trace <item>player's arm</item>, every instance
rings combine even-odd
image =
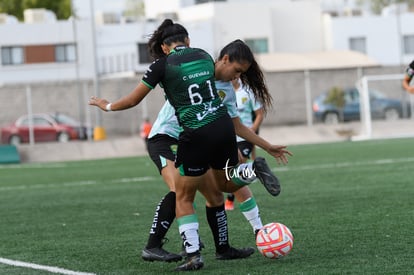
[[[402,85],[405,90],[410,93],[414,94],[414,86],[411,86],[410,84],[412,77],[410,77],[410,76],[406,74],[404,77],[403,82],[402,80]]]
[[[257,131],[262,123],[264,118],[264,113],[263,108],[260,108],[254,111],[255,115],[255,119],[251,128],[254,132],[258,132]]]
[[[250,142],[260,147],[275,158],[280,164],[280,162],[284,164],[288,163],[287,155],[292,156],[292,153],[286,150],[286,146],[280,145],[273,145],[268,142],[256,134],[249,128],[242,124],[239,117],[233,117],[232,119],[236,134],[241,137]]]
[[[111,103],[107,100],[103,98],[99,98],[95,96],[92,96],[89,101],[89,105],[94,105],[105,111],[116,111],[128,109],[133,107],[140,103],[145,96],[152,90],[141,81],[135,88],[132,92]]]

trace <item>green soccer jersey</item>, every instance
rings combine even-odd
[[[208,53],[200,49],[181,46],[176,48],[165,58],[159,59],[152,64],[144,76],[143,81],[148,87],[153,88],[159,83],[161,84],[169,101],[174,108],[180,124],[184,127],[195,129],[204,126],[226,114],[226,109],[217,93],[214,81],[214,61]]]

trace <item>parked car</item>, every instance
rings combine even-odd
[[[337,123],[340,121],[345,121],[360,120],[360,94],[356,88],[347,88],[343,90],[344,94],[344,100],[345,104],[342,111],[336,106],[326,101],[329,93],[328,91],[316,97],[313,102],[313,113],[316,121],[321,121],[327,124],[332,124]],[[388,98],[377,90],[370,90],[369,93],[370,98],[371,118],[376,119],[395,120],[402,117],[403,111],[403,103],[399,100]]]
[[[32,119],[34,142],[48,142],[53,141],[66,142],[70,140],[87,139],[88,133],[91,134],[93,132],[91,128],[83,125],[73,118],[61,113],[44,113],[40,114],[33,114]],[[29,142],[29,134],[30,119],[28,115],[24,115],[16,120],[15,122],[7,126],[1,128],[1,142],[7,144],[11,144],[15,145]]]

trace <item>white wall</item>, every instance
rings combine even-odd
[[[92,26],[89,20],[76,21],[76,36],[74,30],[74,26],[72,21],[59,21],[52,24],[47,23],[27,24],[22,23],[16,24],[4,24],[0,25],[0,47],[7,46],[44,45],[50,44],[75,43],[75,38],[77,42],[78,66],[75,62],[59,63],[46,63],[0,66],[0,84],[34,82],[75,80],[78,73],[80,79],[92,79],[94,76],[94,55],[92,39]],[[96,41],[97,49],[96,54],[98,59],[99,73],[110,73],[122,71],[133,71],[137,69],[142,71],[146,69],[147,65],[138,66],[137,47],[138,42],[147,43],[147,36],[151,34],[159,23],[155,22],[144,22],[142,23],[115,25],[104,25],[96,26]]]
[[[59,21],[54,23],[49,23],[25,24],[21,23],[17,24],[6,24],[0,25],[0,38],[1,36],[0,46],[16,46],[69,43],[74,43],[74,28],[71,21]],[[36,64],[28,64],[20,65],[0,66],[0,83],[16,83],[35,82],[51,80],[72,80],[76,78],[77,72],[76,63],[40,63]],[[91,36],[91,24],[86,21],[77,22],[77,31],[79,70],[80,79],[90,79],[93,75],[93,66]]]
[[[141,23],[103,25],[97,26],[96,31],[97,35],[98,61],[100,68],[100,73],[117,72],[122,71],[133,71],[136,69],[143,71],[147,67],[146,65],[138,66],[137,45],[139,43],[147,43],[148,37],[155,29],[159,24],[156,22],[139,22]]]
[[[270,44],[273,41],[271,40],[273,26],[271,20],[271,9],[270,9],[264,5],[260,5],[252,3],[245,3],[241,4],[233,3],[226,4],[222,3],[217,3],[215,11],[215,24],[216,28],[215,35],[216,40],[220,46],[220,48],[232,41],[236,39],[252,39],[267,38]],[[271,45],[269,45],[269,50],[271,50]]]
[[[414,34],[414,27],[413,29],[414,23],[414,13],[405,13],[400,16],[400,29],[402,34],[405,35],[409,35],[413,36]],[[404,55],[402,59],[403,64],[409,64],[413,59],[414,61],[414,54],[406,54],[408,55]],[[399,21],[397,20],[396,20],[397,22]]]
[[[153,18],[151,19],[157,18],[160,14],[165,13],[177,12],[183,7],[189,6],[194,4],[194,0],[144,0],[145,8],[145,12],[146,18]]]
[[[275,3],[272,7],[271,20],[272,18],[272,27],[273,31],[272,36],[274,40],[274,46],[271,50],[274,52],[292,52],[299,53],[315,51],[321,51],[323,48],[323,38],[322,34],[323,28],[321,10],[317,1],[294,1],[283,5]]]
[[[190,22],[179,21],[187,30],[189,34],[190,41],[190,45],[193,47],[201,48],[208,52],[213,58],[217,56],[216,46],[216,42],[214,38],[214,20],[206,19],[207,20],[188,21]]]
[[[384,65],[398,65],[401,58],[402,64],[407,64],[413,59],[414,55],[405,55],[401,56],[399,35],[398,32],[398,19],[394,16],[383,17],[381,16],[365,16],[363,17],[342,17],[332,18],[330,32],[332,39],[331,47],[334,49],[349,49],[349,39],[353,37],[366,37],[366,44],[367,50],[366,54]],[[402,34],[409,34],[414,35],[414,30],[412,30],[412,26],[414,26],[414,14],[404,14],[401,19],[401,30]]]
[[[290,1],[286,0],[270,2],[264,0],[262,5],[255,2],[247,1],[235,2],[237,1],[209,3],[182,8],[178,11],[179,18],[187,28],[189,22],[194,22],[212,24],[213,30],[212,36],[214,48],[216,52],[228,43],[236,39],[250,39],[267,38],[269,42],[269,52],[298,52],[321,51],[323,47],[322,24],[321,11],[317,1]],[[210,44],[208,37],[208,33],[204,35],[205,44]]]

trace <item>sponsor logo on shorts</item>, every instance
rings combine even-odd
[[[202,168],[191,168],[191,167],[187,169],[188,171],[193,172],[199,172],[205,170]]]

